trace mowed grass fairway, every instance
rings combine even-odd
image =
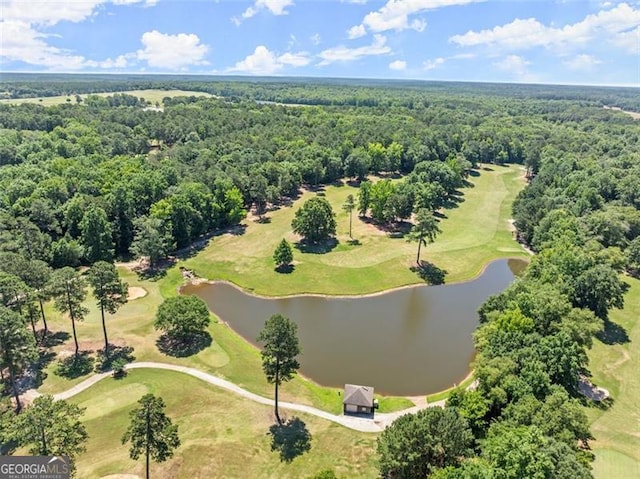
[[[307,293],[342,295],[372,293],[422,281],[410,268],[415,264],[418,243],[410,243],[400,237],[392,237],[373,225],[361,220],[354,210],[353,217],[353,236],[360,244],[349,244],[349,217],[341,208],[350,193],[357,198],[358,188],[345,185],[327,187],[322,193],[330,202],[337,217],[337,246],[325,253],[303,252],[294,247],[294,271],[288,275],[275,272],[272,254],[282,237],[295,244],[299,238],[292,232],[291,223],[295,212],[305,201],[317,193],[306,192],[289,207],[284,207],[266,214],[267,222],[260,222],[253,216],[244,221],[245,229],[215,237],[205,249],[183,264],[204,278],[227,280],[258,294],[273,296]],[[524,186],[521,167],[514,165],[506,167],[494,166],[481,169],[478,176],[469,177],[472,187],[463,189],[463,201],[454,208],[443,210],[446,216],[439,224],[443,232],[434,243],[422,249],[421,259],[447,271],[445,282],[451,283],[470,279],[478,275],[489,261],[503,257],[528,257],[527,253],[514,241],[509,221],[513,199]]]
[[[95,95],[105,97],[120,93],[131,95],[139,98],[142,97],[154,105],[157,103],[161,105],[164,97],[191,96],[204,96],[209,97],[213,95],[203,92],[179,90],[169,90],[147,89],[145,90],[134,90],[118,92],[111,92],[87,94],[82,94],[78,95],[84,100],[88,95]],[[19,99],[6,99],[0,100],[0,103],[17,104],[27,103],[38,104],[45,106],[57,105],[67,103],[76,103],[76,95],[61,95],[57,96]]]
[[[591,421],[591,431],[595,438],[591,443],[596,459],[593,465],[594,476],[598,479],[635,479],[640,478],[640,280],[624,278],[631,286],[625,297],[625,309],[611,311],[611,321],[623,328],[628,336],[628,341],[620,344],[606,345],[597,340],[589,354],[594,383],[609,390],[614,400],[611,409],[603,411],[593,407],[588,410]]]
[[[87,408],[83,419],[89,435],[86,454],[79,456],[77,477],[86,479],[126,473],[144,476],[144,457],[137,462],[128,458],[128,445],[122,445],[120,440],[129,423],[129,412],[141,396],[150,392],[164,398],[167,414],[178,427],[182,444],[171,460],[151,467],[151,477],[195,478],[305,478],[329,467],[345,478],[365,478],[376,477],[375,450],[376,435],[356,432],[326,421],[302,414],[295,414],[305,422],[312,437],[312,447],[309,452],[295,459],[289,464],[281,462],[277,452],[271,452],[269,428],[274,422],[271,408],[222,391],[197,379],[169,371],[133,370],[122,380],[107,378],[69,401]]]

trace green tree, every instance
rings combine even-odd
[[[29,447],[29,453],[33,455],[43,455],[68,456],[70,460],[71,471],[75,473],[75,460],[77,456],[86,450],[84,444],[89,437],[85,427],[79,419],[86,409],[61,400],[56,400],[50,395],[45,395],[36,398],[33,402],[23,413],[16,417],[13,428],[14,434],[20,445]]]
[[[81,232],[81,239],[86,260],[91,263],[101,260],[106,261],[111,261],[113,257],[113,252],[112,227],[108,220],[107,215],[103,209],[91,204],[84,214],[83,218],[79,225]]]
[[[265,344],[261,352],[263,369],[268,382],[275,386],[275,414],[278,424],[282,425],[278,410],[278,388],[284,382],[291,380],[300,366],[296,358],[301,352],[297,336],[297,325],[287,318],[279,314],[274,314],[265,322],[265,326],[258,335],[257,341]]]
[[[302,237],[307,241],[314,243],[325,240],[334,235],[336,231],[336,226],[335,215],[329,202],[323,197],[316,196],[307,200],[300,209],[295,212],[295,216],[292,222],[292,227],[294,232]]]
[[[178,427],[172,424],[171,420],[164,412],[165,405],[163,399],[147,393],[138,402],[138,407],[130,412],[131,422],[122,438],[122,444],[130,442],[129,454],[131,459],[136,460],[144,453],[145,460],[146,479],[150,478],[149,473],[150,461],[163,462],[172,457],[175,449],[180,446],[180,440],[178,434]]]
[[[441,231],[438,226],[437,221],[429,211],[425,209],[419,209],[416,215],[415,223],[408,236],[409,241],[418,241],[418,248],[416,262],[419,266],[420,262],[420,258],[421,246],[433,242],[435,238]]]
[[[403,479],[424,478],[437,468],[457,465],[462,458],[471,454],[470,446],[473,440],[473,436],[465,419],[460,416],[455,408],[446,408],[435,407],[421,410],[415,414],[402,415],[381,433],[377,440],[377,450],[380,457],[379,463],[381,478]]]
[[[47,285],[50,279],[52,272],[51,267],[43,261],[37,259],[28,261],[24,268],[24,273],[22,274],[22,278],[34,291],[35,297],[39,304],[40,312],[44,327],[43,337],[47,335],[48,329],[44,307],[44,302],[50,299],[50,293],[48,290]]]
[[[361,182],[358,195],[358,212],[360,216],[365,216],[370,206],[371,202],[371,195],[372,183],[368,182]]]
[[[63,314],[68,314],[71,321],[73,334],[75,345],[75,356],[78,357],[79,349],[75,325],[76,321],[83,321],[88,309],[82,305],[87,296],[86,287],[86,280],[82,277],[71,267],[66,267],[54,271],[51,277],[50,290],[54,299],[54,308]]]
[[[343,205],[343,210],[347,212],[349,216],[349,237],[352,238],[352,213],[355,208],[356,207],[354,198],[352,194],[349,194],[346,199],[345,203]]]
[[[0,304],[15,311],[22,316],[29,317],[34,337],[37,343],[38,339],[35,324],[35,318],[30,303],[33,297],[33,292],[19,276],[1,271],[0,272]]]
[[[166,257],[171,245],[171,236],[164,231],[163,221],[159,218],[142,216],[134,220],[135,235],[130,249],[133,254],[139,257],[149,257],[149,265],[152,267],[156,265],[158,261]]]
[[[278,245],[274,252],[273,257],[275,263],[278,268],[288,265],[293,261],[293,254],[292,249],[289,243],[283,238],[281,242]]]
[[[576,307],[584,307],[593,311],[595,315],[604,320],[608,318],[608,311],[613,307],[621,309],[624,305],[624,293],[629,286],[621,280],[615,270],[608,265],[600,264],[584,271],[575,278],[575,288],[572,297],[572,301]]]
[[[167,299],[159,306],[154,323],[154,327],[158,330],[161,330],[174,337],[181,339],[185,339],[193,335],[203,332],[209,324],[210,320],[210,315],[206,303],[201,299],[196,296],[178,296]]]
[[[128,292],[128,287],[127,283],[122,282],[116,268],[113,264],[102,261],[98,261],[89,269],[88,276],[89,283],[93,290],[94,296],[100,309],[105,343],[105,357],[108,358],[108,350],[109,346],[105,318],[105,311],[113,315],[119,308],[119,307],[127,302]]]
[[[36,360],[37,354],[35,343],[29,332],[27,330],[24,318],[20,315],[4,306],[0,306],[0,370],[8,369],[9,379],[16,403],[16,408],[19,412],[21,408],[19,393],[15,378],[29,363]]]
[[[626,269],[631,275],[636,277],[640,277],[640,236],[631,241],[626,251]]]

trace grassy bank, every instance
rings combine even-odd
[[[611,323],[616,325],[613,336],[613,344],[605,344],[596,340],[593,348],[589,354],[594,383],[609,390],[613,399],[613,405],[607,410],[592,408],[588,411],[591,422],[591,430],[595,438],[591,443],[596,459],[593,466],[596,479],[634,479],[640,477],[640,373],[640,281],[626,278],[631,287],[625,297],[625,307],[623,311],[613,310],[611,314]]]
[[[348,235],[349,217],[341,208],[348,194],[357,195],[358,189],[347,185],[327,187],[323,192],[337,214],[337,246],[322,254],[294,249],[295,270],[290,274],[281,274],[275,271],[272,256],[274,249],[283,237],[294,244],[298,239],[291,230],[291,221],[296,210],[315,193],[307,192],[291,206],[267,213],[267,222],[260,222],[254,218],[246,219],[243,230],[214,237],[206,248],[194,257],[185,261],[184,265],[203,277],[230,281],[246,289],[263,295],[274,296],[301,293],[348,294],[366,294],[422,281],[410,268],[415,262],[417,243],[409,243],[403,238],[390,236],[373,225],[353,215],[353,236],[360,244],[350,245]],[[485,265],[493,259],[509,256],[528,256],[513,239],[509,222],[511,205],[518,191],[525,186],[519,166],[499,167],[482,169],[479,175],[470,178],[473,187],[464,189],[464,200],[454,208],[445,210],[446,218],[441,221],[440,226],[443,232],[434,243],[423,249],[422,258],[447,271],[445,281],[449,283],[467,280],[477,276]]]
[[[170,461],[151,467],[152,477],[193,478],[198,477],[217,478],[240,477],[283,478],[303,478],[331,467],[340,477],[361,478],[376,476],[375,453],[376,435],[356,432],[323,420],[302,414],[295,414],[304,421],[312,437],[312,447],[309,452],[295,459],[289,464],[281,462],[277,453],[270,451],[271,436],[266,434],[273,423],[272,408],[245,400],[190,377],[169,371],[133,370],[122,380],[106,379],[71,400],[75,403],[87,408],[84,419],[90,438],[87,444],[87,452],[80,457],[78,463],[78,478],[98,478],[109,474],[126,473],[144,476],[144,460],[134,461],[128,458],[128,448],[119,442],[129,422],[128,413],[142,395],[150,392],[162,397],[167,405],[166,412],[178,426],[182,444]]]

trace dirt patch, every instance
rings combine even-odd
[[[589,399],[593,401],[600,402],[610,397],[610,394],[608,390],[600,387],[595,386],[587,377],[581,376],[579,380],[578,387],[580,393]]]
[[[133,300],[141,298],[147,295],[148,294],[147,290],[141,287],[137,286],[130,286],[128,289],[128,300]]]
[[[140,479],[140,476],[132,474],[114,474],[110,475],[104,476],[100,479]]]

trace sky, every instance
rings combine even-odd
[[[0,0],[0,72],[152,73],[373,78],[499,82],[620,85],[640,86],[640,0],[613,1],[581,0],[251,0]]]

